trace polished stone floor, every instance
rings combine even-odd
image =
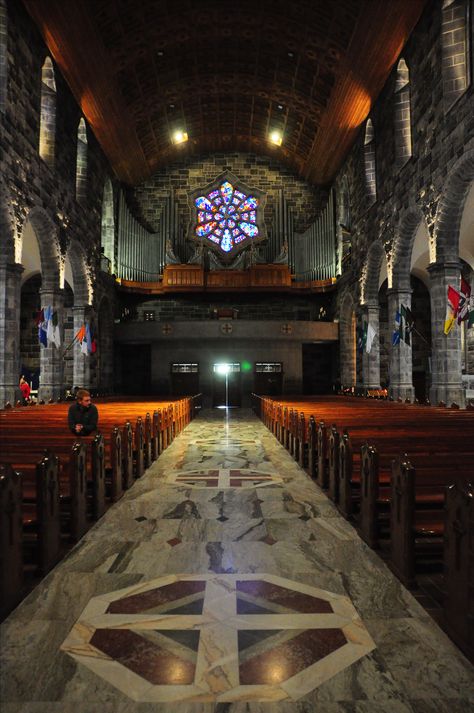
[[[224,411],[204,411],[34,591],[1,627],[1,713],[212,713],[314,713],[463,713],[474,710],[474,669],[376,556],[250,411],[231,411],[227,421]]]

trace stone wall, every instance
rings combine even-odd
[[[397,59],[391,75],[370,112],[374,133],[377,185],[376,202],[367,190],[365,170],[365,122],[361,126],[359,136],[336,180],[337,202],[342,203],[345,186],[349,188],[351,226],[351,260],[345,263],[339,286],[339,310],[347,294],[352,297],[360,324],[364,310],[363,306],[378,305],[377,290],[389,268],[389,289],[394,290],[386,308],[381,300],[381,382],[385,379],[387,361],[391,364],[390,382],[400,384],[392,395],[413,398],[413,388],[408,384],[412,377],[412,353],[406,357],[395,353],[390,344],[396,305],[411,300],[410,262],[417,229],[422,226],[426,234],[426,264],[421,266],[430,289],[432,322],[431,333],[437,337],[432,346],[432,380],[435,385],[432,397],[461,401],[459,360],[460,338],[455,332],[447,341],[442,332],[446,302],[446,281],[459,281],[460,265],[448,266],[450,260],[459,263],[457,244],[464,201],[474,178],[474,109],[472,80],[466,91],[458,94],[455,104],[444,101],[441,77],[443,62],[442,33],[442,1],[429,2],[423,15],[401,54],[408,68],[411,118],[412,154],[402,166],[396,151],[397,132]],[[350,362],[354,355],[341,351],[341,365]],[[378,244],[383,248],[371,263],[371,248]],[[367,376],[361,363],[357,370],[362,386]],[[428,355],[415,355],[416,368]],[[435,272],[427,273],[428,263],[436,263]],[[471,25],[471,68],[473,61],[472,29]]]
[[[20,245],[26,222],[31,222],[40,247],[41,263],[35,267],[43,273],[43,284],[50,292],[42,299],[53,302],[67,322],[60,271],[66,259],[71,261],[76,305],[85,303],[88,279],[93,288],[92,307],[104,292],[110,293],[109,287],[102,285],[99,270],[101,235],[101,212],[104,183],[112,171],[91,130],[87,130],[87,172],[86,193],[82,201],[76,200],[76,175],[77,135],[81,111],[59,71],[53,62],[56,90],[55,147],[53,160],[46,162],[39,155],[42,68],[48,51],[37,29],[20,2],[8,0],[6,4],[7,18],[7,92],[1,117],[2,127],[0,134],[0,274],[0,309],[6,320],[0,319],[0,340],[9,346],[0,356],[0,403],[16,398],[20,357],[20,290],[22,267],[14,268],[15,263],[25,259]],[[58,395],[63,385],[63,362],[58,352],[53,359],[45,358],[41,368],[44,377],[52,362],[56,362],[47,378],[48,384],[44,397]],[[71,325],[64,324],[65,329],[71,331]],[[75,255],[71,251],[74,244]]]

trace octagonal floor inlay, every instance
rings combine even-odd
[[[76,660],[135,700],[144,702],[199,701],[229,702],[243,700],[273,701],[300,698],[371,651],[375,645],[349,599],[343,596],[268,574],[210,574],[206,575],[170,575],[91,599],[61,648]]]

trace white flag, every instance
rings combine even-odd
[[[374,339],[376,335],[376,331],[370,323],[368,323],[367,329],[366,350],[367,353],[370,353]]]

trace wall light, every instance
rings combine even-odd
[[[278,146],[281,146],[282,142],[282,135],[280,131],[275,130],[271,132],[269,136],[269,140],[274,144]]]
[[[227,375],[230,371],[230,365],[228,364],[222,363],[224,364],[217,364],[215,365],[215,369],[216,373],[223,375]]]
[[[174,132],[173,137],[173,142],[176,144],[180,144],[185,142],[188,140],[188,136],[187,132],[180,130],[178,130]]]

